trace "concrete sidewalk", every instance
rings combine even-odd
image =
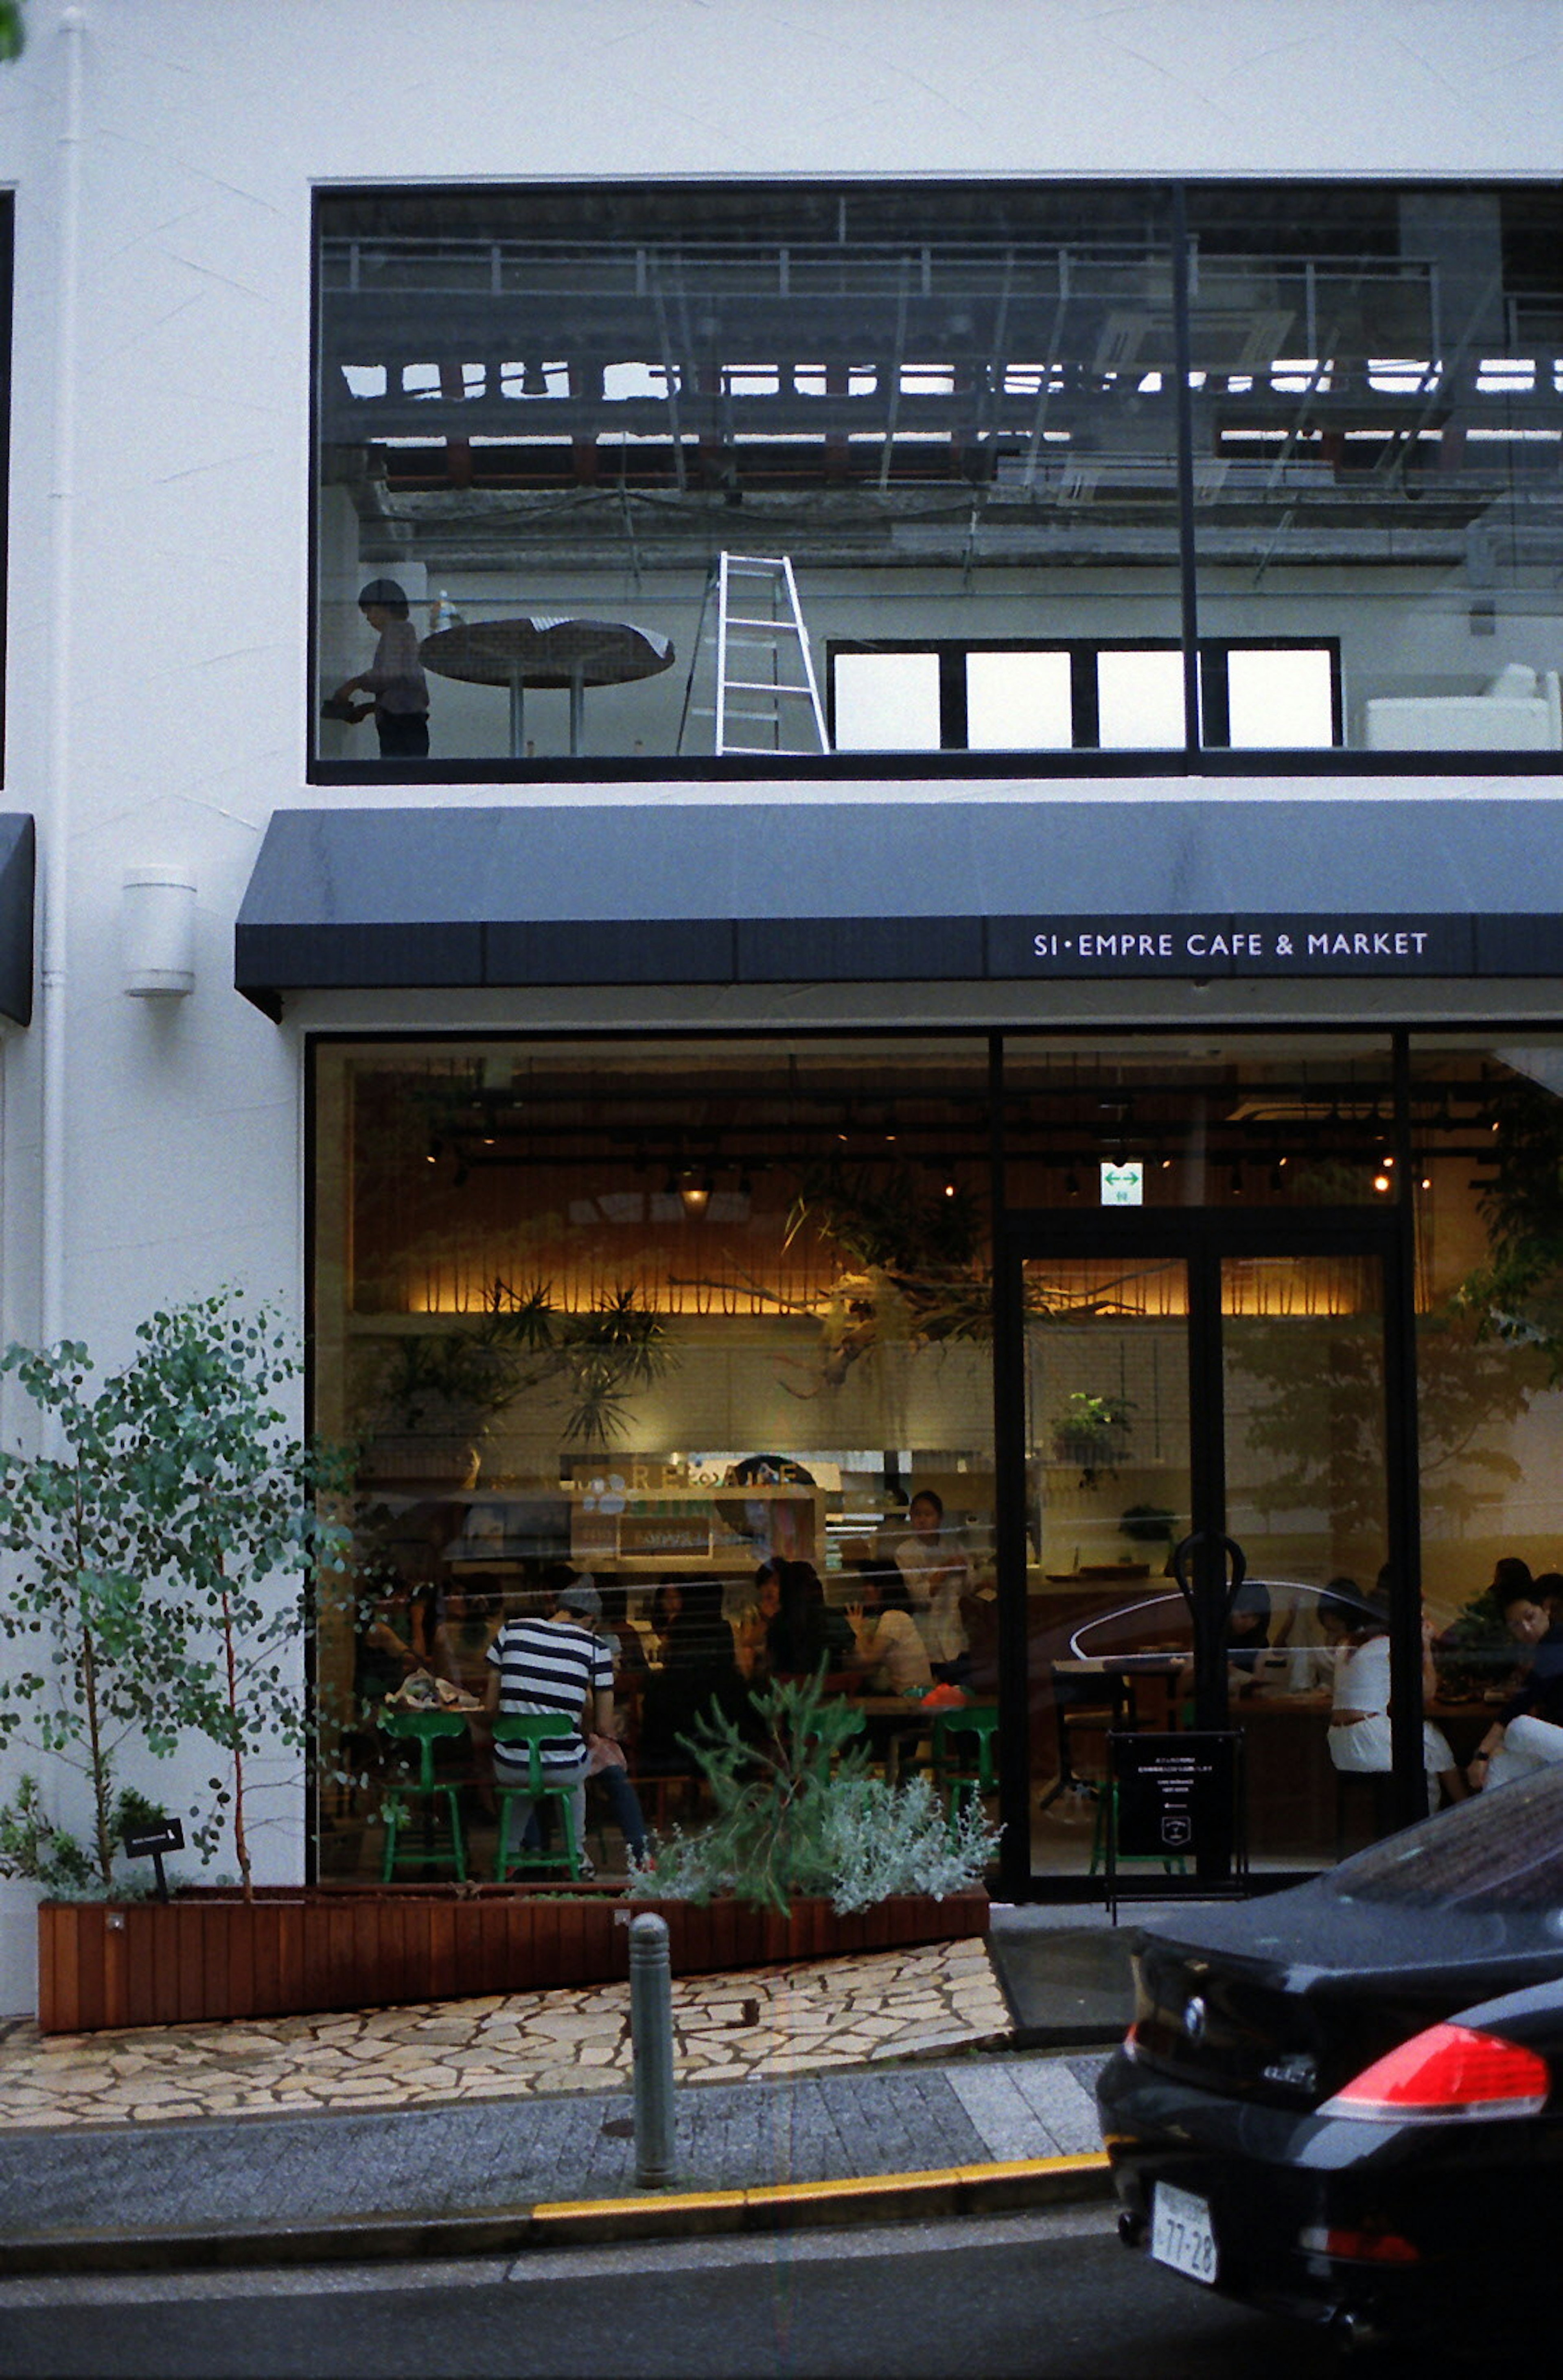
[[[533,2244],[969,2211],[1100,2194],[1106,2187],[1090,2086],[1094,2058],[984,2058],[960,2062],[801,2076],[780,2082],[685,2086],[677,2096],[677,2177],[670,2192],[636,2192],[631,2099],[623,2090],[357,2114],[344,2112],[92,2128],[65,2135],[11,2134],[0,2140],[0,2273],[181,2267],[487,2252]]]
[[[678,1981],[674,1987],[678,2072],[677,2170],[670,2191],[636,2190],[626,1985],[398,2010],[45,2039],[14,2023],[0,2037],[0,2273],[128,2269],[491,2252],[535,2244],[994,2210],[1105,2194],[1107,2183],[1090,2086],[1103,2049],[1122,2028],[1128,1995],[1127,1941],[1093,1912],[996,1911],[991,1940]],[[1016,2054],[1040,2041],[1056,2054]]]

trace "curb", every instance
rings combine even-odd
[[[283,2223],[189,2231],[61,2232],[0,2240],[0,2277],[67,2273],[217,2269],[520,2253],[532,2250],[660,2239],[766,2232],[1005,2212],[1098,2200],[1112,2195],[1108,2158],[1100,2153],[913,2171],[801,2184],[537,2204],[475,2214],[418,2217],[376,2216],[303,2226]]]

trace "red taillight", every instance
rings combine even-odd
[[[1357,2262],[1405,2264],[1420,2262],[1420,2250],[1403,2236],[1373,2223],[1355,2228],[1331,2227],[1309,2227],[1300,2233],[1300,2244],[1305,2250],[1338,2260]]]
[[[1455,2024],[1438,2024],[1420,2034],[1375,2062],[1324,2104],[1322,2114],[1376,2119],[1476,2118],[1529,2115],[1539,2111],[1548,2099],[1551,2077],[1546,2061],[1529,2048],[1491,2034]]]

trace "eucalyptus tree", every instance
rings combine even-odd
[[[208,1854],[229,1822],[245,1890],[250,1889],[247,1765],[258,1753],[298,1752],[307,1741],[304,1643],[310,1624],[311,1579],[345,1569],[348,1529],[330,1506],[347,1459],[324,1458],[293,1431],[281,1402],[300,1366],[290,1334],[274,1315],[226,1292],[143,1320],[132,1361],[95,1384],[87,1348],[72,1341],[41,1352],[13,1345],[0,1360],[39,1412],[41,1452],[0,1449],[0,1547],[8,1557],[0,1630],[17,1649],[0,1682],[0,1736],[18,1729],[87,1774],[92,1802],[93,1858],[104,1890],[112,1886],[116,1763],[128,1746],[166,1759],[189,1734],[203,1737],[224,1755],[211,1806],[191,1839]]]

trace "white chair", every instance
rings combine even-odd
[[[1365,705],[1365,747],[1371,750],[1459,751],[1471,750],[1545,750],[1563,748],[1563,709],[1557,671],[1539,673],[1525,663],[1508,662],[1484,691],[1477,695],[1373,698]]]

